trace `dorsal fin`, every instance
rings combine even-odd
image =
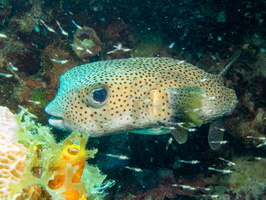
[[[235,52],[231,58],[231,60],[220,73],[221,76],[225,76],[227,72],[231,66],[239,57],[241,53],[241,50],[239,50]]]

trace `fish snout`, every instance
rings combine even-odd
[[[59,111],[58,106],[56,106],[56,104],[54,102],[54,100],[52,101],[45,107],[45,111],[46,113],[55,117],[59,117],[59,118],[63,116],[63,113]]]
[[[58,129],[66,131],[69,130],[65,127],[64,122],[63,114],[62,112],[58,112],[56,108],[54,106],[53,101],[51,102],[46,106],[45,111],[48,114],[52,116],[48,119],[48,123],[52,126],[53,126]]]

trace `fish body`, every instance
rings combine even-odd
[[[50,124],[60,129],[68,131],[77,130],[88,133],[94,137],[115,133],[128,132],[130,131],[145,134],[163,134],[171,132],[173,128],[172,124],[185,124],[181,126],[188,128],[201,125],[212,121],[223,116],[231,113],[235,107],[237,102],[237,98],[234,91],[224,86],[224,82],[221,75],[215,75],[207,73],[195,66],[186,62],[170,58],[164,58],[160,57],[152,58],[135,57],[137,58],[132,58],[102,61],[80,65],[68,71],[60,77],[60,86],[57,94],[54,100],[49,103],[45,111],[52,116],[49,120]]]

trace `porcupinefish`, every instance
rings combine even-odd
[[[78,66],[68,71],[60,77],[60,86],[55,99],[48,104],[44,111],[53,116],[49,119],[49,124],[63,130],[68,131],[77,130],[88,133],[93,137],[101,136],[114,133],[129,132],[133,132],[145,134],[163,134],[171,132],[175,135],[179,126],[187,130],[193,130],[193,127],[201,125],[215,120],[231,113],[234,109],[237,102],[235,91],[224,86],[224,81],[221,75],[215,75],[207,73],[195,66],[186,62],[170,58],[158,57],[137,57],[132,58],[102,61],[90,63]]]

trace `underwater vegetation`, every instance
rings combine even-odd
[[[3,113],[7,113],[7,121],[0,121],[1,132],[0,169],[0,200],[11,194],[20,199],[64,199],[68,198],[107,199],[163,200],[173,199],[192,200],[196,199],[249,200],[266,198],[265,184],[266,112],[266,37],[266,4],[264,0],[223,1],[211,0],[202,1],[190,0],[163,0],[159,1],[143,0],[96,0],[62,0],[58,1],[22,0],[1,0],[0,8],[0,105],[7,107],[14,113],[19,113],[18,105],[25,107],[35,116],[34,121],[30,114],[16,115],[16,119],[5,107]],[[70,133],[48,128],[48,117],[43,108],[55,97],[59,84],[59,76],[76,66],[97,61],[136,57],[166,57],[186,61],[209,73],[219,74],[237,51],[241,51],[241,55],[232,65],[223,79],[225,86],[235,91],[238,101],[236,108],[231,115],[224,117],[224,127],[218,129],[224,133],[224,139],[219,142],[220,149],[212,150],[208,144],[208,135],[211,125],[205,124],[189,133],[186,144],[178,144],[171,135],[140,135],[129,133],[87,139],[87,135],[76,132]],[[104,179],[116,181],[114,185],[110,182],[104,183]]]
[[[60,199],[71,200],[102,199],[105,195],[102,187],[106,187],[103,183],[107,175],[102,175],[98,168],[91,166],[86,163],[86,158],[93,158],[98,149],[87,151],[86,146],[88,137],[76,132],[69,135],[66,139],[57,144],[53,136],[50,132],[49,128],[35,123],[32,115],[25,110],[22,110],[21,113],[15,116],[5,107],[1,107],[1,141],[2,145],[1,156],[1,193],[0,195],[1,199]]]

